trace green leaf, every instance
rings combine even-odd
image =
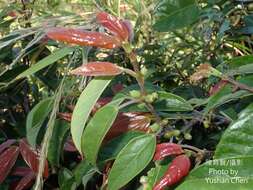
[[[26,136],[28,141],[31,146],[35,147],[37,138],[42,125],[49,113],[51,112],[53,104],[52,98],[46,98],[38,103],[29,113],[27,117],[26,124]]]
[[[111,105],[109,104],[99,109],[90,121],[86,127],[83,133],[82,140],[82,150],[83,154],[87,160],[89,162],[93,165],[96,165],[97,156],[101,145],[104,138],[112,125],[118,114],[119,110],[118,105]]]
[[[253,127],[252,129],[253,123],[253,104],[251,104],[239,114],[239,117],[237,121],[233,122],[225,132],[222,137],[216,149],[214,158],[220,158],[231,157],[239,155],[252,155],[253,157]]]
[[[109,174],[108,181],[108,189],[111,190],[117,190],[124,186],[146,167],[148,164],[152,159],[155,149],[156,144],[156,140],[155,136],[150,134],[146,134],[135,138],[130,141],[121,151],[118,155],[115,161]]]
[[[251,55],[247,55],[245,56],[241,56],[235,57],[232,59],[227,61],[227,63],[230,69],[235,69],[244,65],[251,64],[253,63],[253,56]]]
[[[76,189],[77,185],[75,182],[75,179],[72,172],[68,169],[66,168],[64,168],[60,170],[58,177],[58,183],[60,187],[60,190],[71,190],[69,189],[73,190]]]
[[[225,74],[230,76],[237,75],[248,74],[252,74],[253,72],[253,64],[245,64],[247,65],[243,65],[239,67],[232,70],[230,70]]]
[[[109,84],[111,80],[111,78],[96,78],[91,81],[83,91],[80,96],[76,104],[75,108],[73,112],[71,123],[71,133],[73,140],[74,143],[79,152],[81,153],[81,139],[85,125],[92,109],[101,95],[105,89]]]
[[[83,181],[83,177],[84,179],[85,177],[87,182],[88,178],[92,177],[92,176],[96,171],[96,169],[85,160],[83,161],[77,165],[73,172],[75,178],[75,182],[79,185]]]
[[[102,146],[98,156],[100,161],[107,161],[115,159],[124,146],[128,144],[128,142],[134,138],[144,134],[143,132],[131,131],[128,132],[123,134],[117,137],[116,137],[109,142],[103,146]]]
[[[199,10],[194,0],[177,0],[179,1],[171,0],[164,0],[158,5],[157,14],[161,16],[160,17],[157,21],[154,26],[155,30],[157,30],[163,32],[174,30],[189,26],[190,25],[198,20],[199,16]]]
[[[184,99],[179,96],[175,95],[171,93],[169,93],[162,91],[157,91],[159,99],[154,104],[155,110],[158,111],[189,111],[193,110],[193,107]]]
[[[243,190],[251,190],[253,185],[253,175],[252,171],[253,167],[253,157],[235,157],[231,158],[228,158],[213,160],[210,161],[193,170],[183,183],[176,188],[176,190],[196,190],[196,186],[198,190],[224,190],[228,189]]]
[[[56,120],[55,125],[53,131],[52,137],[49,143],[48,154],[48,160],[52,166],[60,166],[59,164],[60,156],[62,153],[63,147],[65,140],[67,132],[69,129],[69,123],[66,122],[61,120]]]
[[[208,98],[207,105],[204,110],[206,115],[211,109],[217,108],[217,107],[225,104],[234,100],[240,99],[245,97],[253,95],[250,92],[242,90],[237,91],[233,93],[233,86],[231,85],[225,85],[220,91]]]
[[[161,179],[167,170],[168,169],[168,165],[156,165],[156,167],[151,169],[147,174],[148,174],[147,177],[147,183],[145,184],[146,186],[145,185],[145,190],[152,190],[153,187],[159,179]]]
[[[54,63],[60,59],[71,53],[76,49],[72,47],[66,47],[61,49],[60,49],[52,53],[52,54],[41,60],[39,62],[32,66],[28,69],[22,73],[17,76],[16,79],[18,79],[26,77],[33,74],[42,69]]]

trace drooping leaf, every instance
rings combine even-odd
[[[90,62],[86,64],[85,64],[71,71],[71,74],[85,76],[113,76],[121,74],[123,71],[121,68],[114,64],[109,62]]]
[[[60,157],[62,153],[64,142],[67,132],[70,128],[68,123],[63,121],[57,120],[56,121],[53,132],[52,137],[49,143],[48,154],[47,158],[51,165],[58,166],[59,166]]]
[[[71,44],[75,44],[83,46],[93,46],[103,48],[111,49],[116,48],[121,46],[121,41],[116,37],[97,32],[93,32],[81,30],[79,29],[67,28],[55,27],[57,28],[52,28],[47,31],[47,36],[51,39],[56,40],[61,42],[65,42]]]
[[[52,98],[46,98],[39,102],[29,113],[27,117],[26,124],[26,136],[29,143],[32,147],[34,147],[36,146],[36,142],[38,135],[43,123],[50,112],[51,112],[53,104]]]
[[[17,158],[19,154],[19,148],[15,146],[11,146],[11,147],[4,151],[0,156],[0,185],[3,182],[10,172],[15,163]]]
[[[243,65],[233,69],[227,71],[226,75],[232,76],[235,75],[251,74],[253,73],[253,64],[247,64]]]
[[[178,29],[189,26],[190,25],[198,20],[199,14],[199,10],[195,2],[195,0],[177,0],[179,1],[171,0],[162,0],[164,1],[160,1],[157,10],[157,15],[160,16],[160,17],[155,24],[154,27],[156,30],[164,32]]]
[[[151,160],[153,156],[155,149],[156,140],[154,135],[148,134],[133,138],[120,152],[116,158],[116,159],[109,174],[108,181],[108,188],[111,190],[117,190],[124,186],[146,167]]]
[[[30,173],[23,177],[21,179],[18,183],[16,187],[15,186],[15,190],[21,190],[26,189],[32,186],[34,179],[35,181],[36,175],[32,172],[30,172]]]
[[[34,173],[38,173],[39,167],[39,152],[31,147],[29,145],[25,139],[21,139],[19,145],[20,152],[24,160],[28,166],[32,169]],[[46,179],[47,178],[49,174],[48,163],[49,162],[45,161],[45,166],[43,175]]]
[[[89,162],[94,165],[96,165],[97,156],[98,152],[103,140],[113,123],[117,116],[119,109],[118,105],[117,104],[120,104],[123,100],[124,99],[119,99],[116,104],[113,105],[110,103],[107,105],[98,110],[91,120],[90,121],[84,131],[82,137],[82,151],[86,158],[88,162]]]
[[[239,155],[242,156],[253,156],[253,147],[252,145],[253,141],[252,137],[253,131],[252,127],[253,123],[253,104],[250,104],[248,107],[241,112],[238,119],[231,124],[222,136],[222,137],[216,149],[214,157],[217,158],[221,158],[234,157]]]
[[[0,146],[0,153],[1,153],[6,149],[8,148],[16,142],[16,140],[14,139],[8,139],[7,141],[3,142]]]
[[[81,153],[81,137],[87,120],[92,109],[101,95],[104,90],[109,84],[111,80],[111,78],[104,79],[100,78],[96,78],[98,79],[93,79],[84,90],[80,96],[73,112],[73,115],[71,121],[71,132],[73,140],[74,143],[79,152]]]
[[[105,140],[109,140],[122,134],[128,131],[138,131],[147,132],[149,129],[150,124],[151,120],[150,117],[152,116],[148,113],[136,112],[121,112],[123,113],[119,113],[115,121],[107,134],[105,138]]]
[[[52,53],[52,54],[41,60],[37,63],[17,76],[16,79],[18,79],[26,77],[31,75],[48,66],[54,63],[60,59],[71,53],[76,49],[72,47],[66,47],[61,49],[60,49]]]

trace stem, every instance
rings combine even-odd
[[[182,145],[184,144],[180,145],[182,148],[192,150],[196,152],[202,153],[205,151],[203,150],[202,150],[196,147],[189,145]]]
[[[246,85],[238,82],[233,79],[228,77],[225,77],[222,79],[232,84],[237,88],[244,90],[246,90],[252,93],[253,93],[253,88]]]
[[[141,94],[143,97],[147,95],[147,93],[144,86],[145,83],[144,78],[140,71],[138,62],[137,60],[136,55],[132,50],[129,54],[128,52],[128,56],[130,60],[136,75],[135,77],[140,88]],[[161,120],[161,119],[157,113],[156,112],[153,106],[149,103],[145,101],[144,102],[147,108],[152,114],[156,119],[157,124],[159,124],[160,126]]]

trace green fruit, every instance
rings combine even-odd
[[[134,98],[140,98],[141,96],[141,95],[140,91],[136,90],[133,90],[129,92],[130,96]]]
[[[169,139],[174,136],[173,131],[169,131],[165,133],[163,137],[167,139]]]
[[[192,135],[189,133],[185,133],[184,135],[184,139],[188,140],[192,140]]]
[[[152,132],[156,132],[160,130],[160,125],[156,123],[155,123],[150,126],[150,127],[152,131]]]
[[[164,119],[161,121],[161,125],[164,126],[168,124],[169,122],[169,120],[168,119]]]
[[[156,100],[155,99],[152,94],[148,94],[150,95],[145,96],[145,101],[148,103],[152,103]]]
[[[143,103],[139,104],[136,106],[140,109],[144,109],[145,108],[145,104]]]
[[[146,67],[142,67],[140,71],[143,76],[146,76],[148,72],[147,68]]]
[[[173,130],[172,133],[173,131],[173,135],[177,137],[178,136],[182,133],[181,132],[180,130]]]
[[[152,95],[154,99],[158,99],[158,93],[154,92],[150,95]]]

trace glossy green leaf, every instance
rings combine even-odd
[[[253,131],[253,104],[251,104],[239,114],[239,117],[237,121],[233,122],[225,132],[222,137],[216,149],[215,154],[215,158],[222,158],[231,157],[239,155],[253,155],[253,137],[252,139]]]
[[[160,17],[155,24],[154,27],[156,30],[164,32],[178,29],[189,26],[190,25],[198,20],[199,16],[199,10],[195,2],[195,0],[177,0],[179,1],[171,0],[162,0],[158,6],[157,11],[157,15],[160,16]]]
[[[235,57],[232,59],[227,61],[227,63],[230,69],[234,69],[242,66],[245,65],[253,63],[253,56],[251,55],[247,55],[245,56],[241,56]]]
[[[173,93],[168,93],[164,91],[157,91],[159,99],[154,104],[155,110],[158,111],[189,111],[193,110],[193,107],[184,99],[179,96],[172,94]]]
[[[209,161],[193,170],[182,184],[177,187],[176,190],[196,190],[196,186],[198,190],[224,190],[228,189],[243,190],[251,190],[253,185],[253,175],[252,171],[253,167],[253,157],[235,157],[231,158],[227,158],[214,160]]]
[[[89,162],[94,165],[96,165],[96,163],[98,152],[104,138],[112,125],[118,114],[119,110],[118,106],[106,105],[97,111],[96,113],[90,121],[85,129],[83,133],[82,140],[82,150],[83,154],[87,160]]]
[[[41,60],[37,63],[17,76],[16,79],[18,79],[26,77],[33,74],[46,67],[54,63],[60,59],[71,53],[76,49],[72,47],[66,47],[61,49],[60,49],[52,53],[52,54]]]
[[[37,104],[29,113],[27,117],[26,124],[26,136],[28,141],[31,146],[35,147],[37,138],[42,125],[49,113],[51,112],[53,104],[52,98],[46,98]]]
[[[48,160],[52,166],[59,166],[60,157],[62,153],[63,147],[67,133],[70,128],[68,123],[62,120],[56,120],[55,125],[53,131],[52,137],[49,143],[48,154]]]
[[[81,153],[81,139],[85,125],[92,109],[101,95],[105,89],[109,84],[111,80],[111,78],[96,78],[91,81],[83,91],[80,96],[76,104],[75,108],[73,112],[71,123],[71,132],[73,140],[74,143],[79,152]]]
[[[128,132],[117,137],[116,137],[109,142],[103,146],[102,146],[98,156],[100,161],[106,161],[115,159],[124,146],[128,144],[128,142],[134,138],[144,134],[143,132],[131,131]]]
[[[233,86],[229,85],[226,85],[218,92],[212,96],[208,98],[207,104],[204,110],[206,115],[211,109],[217,108],[219,106],[223,105],[227,103],[238,99],[242,99],[244,97],[251,96],[252,94],[250,92],[242,90],[237,91],[233,93]]]
[[[109,174],[108,181],[108,189],[111,190],[117,190],[124,186],[146,167],[148,164],[152,159],[155,149],[156,143],[156,139],[154,135],[150,134],[146,134],[135,138],[130,141],[120,152],[116,158],[116,159]]]

